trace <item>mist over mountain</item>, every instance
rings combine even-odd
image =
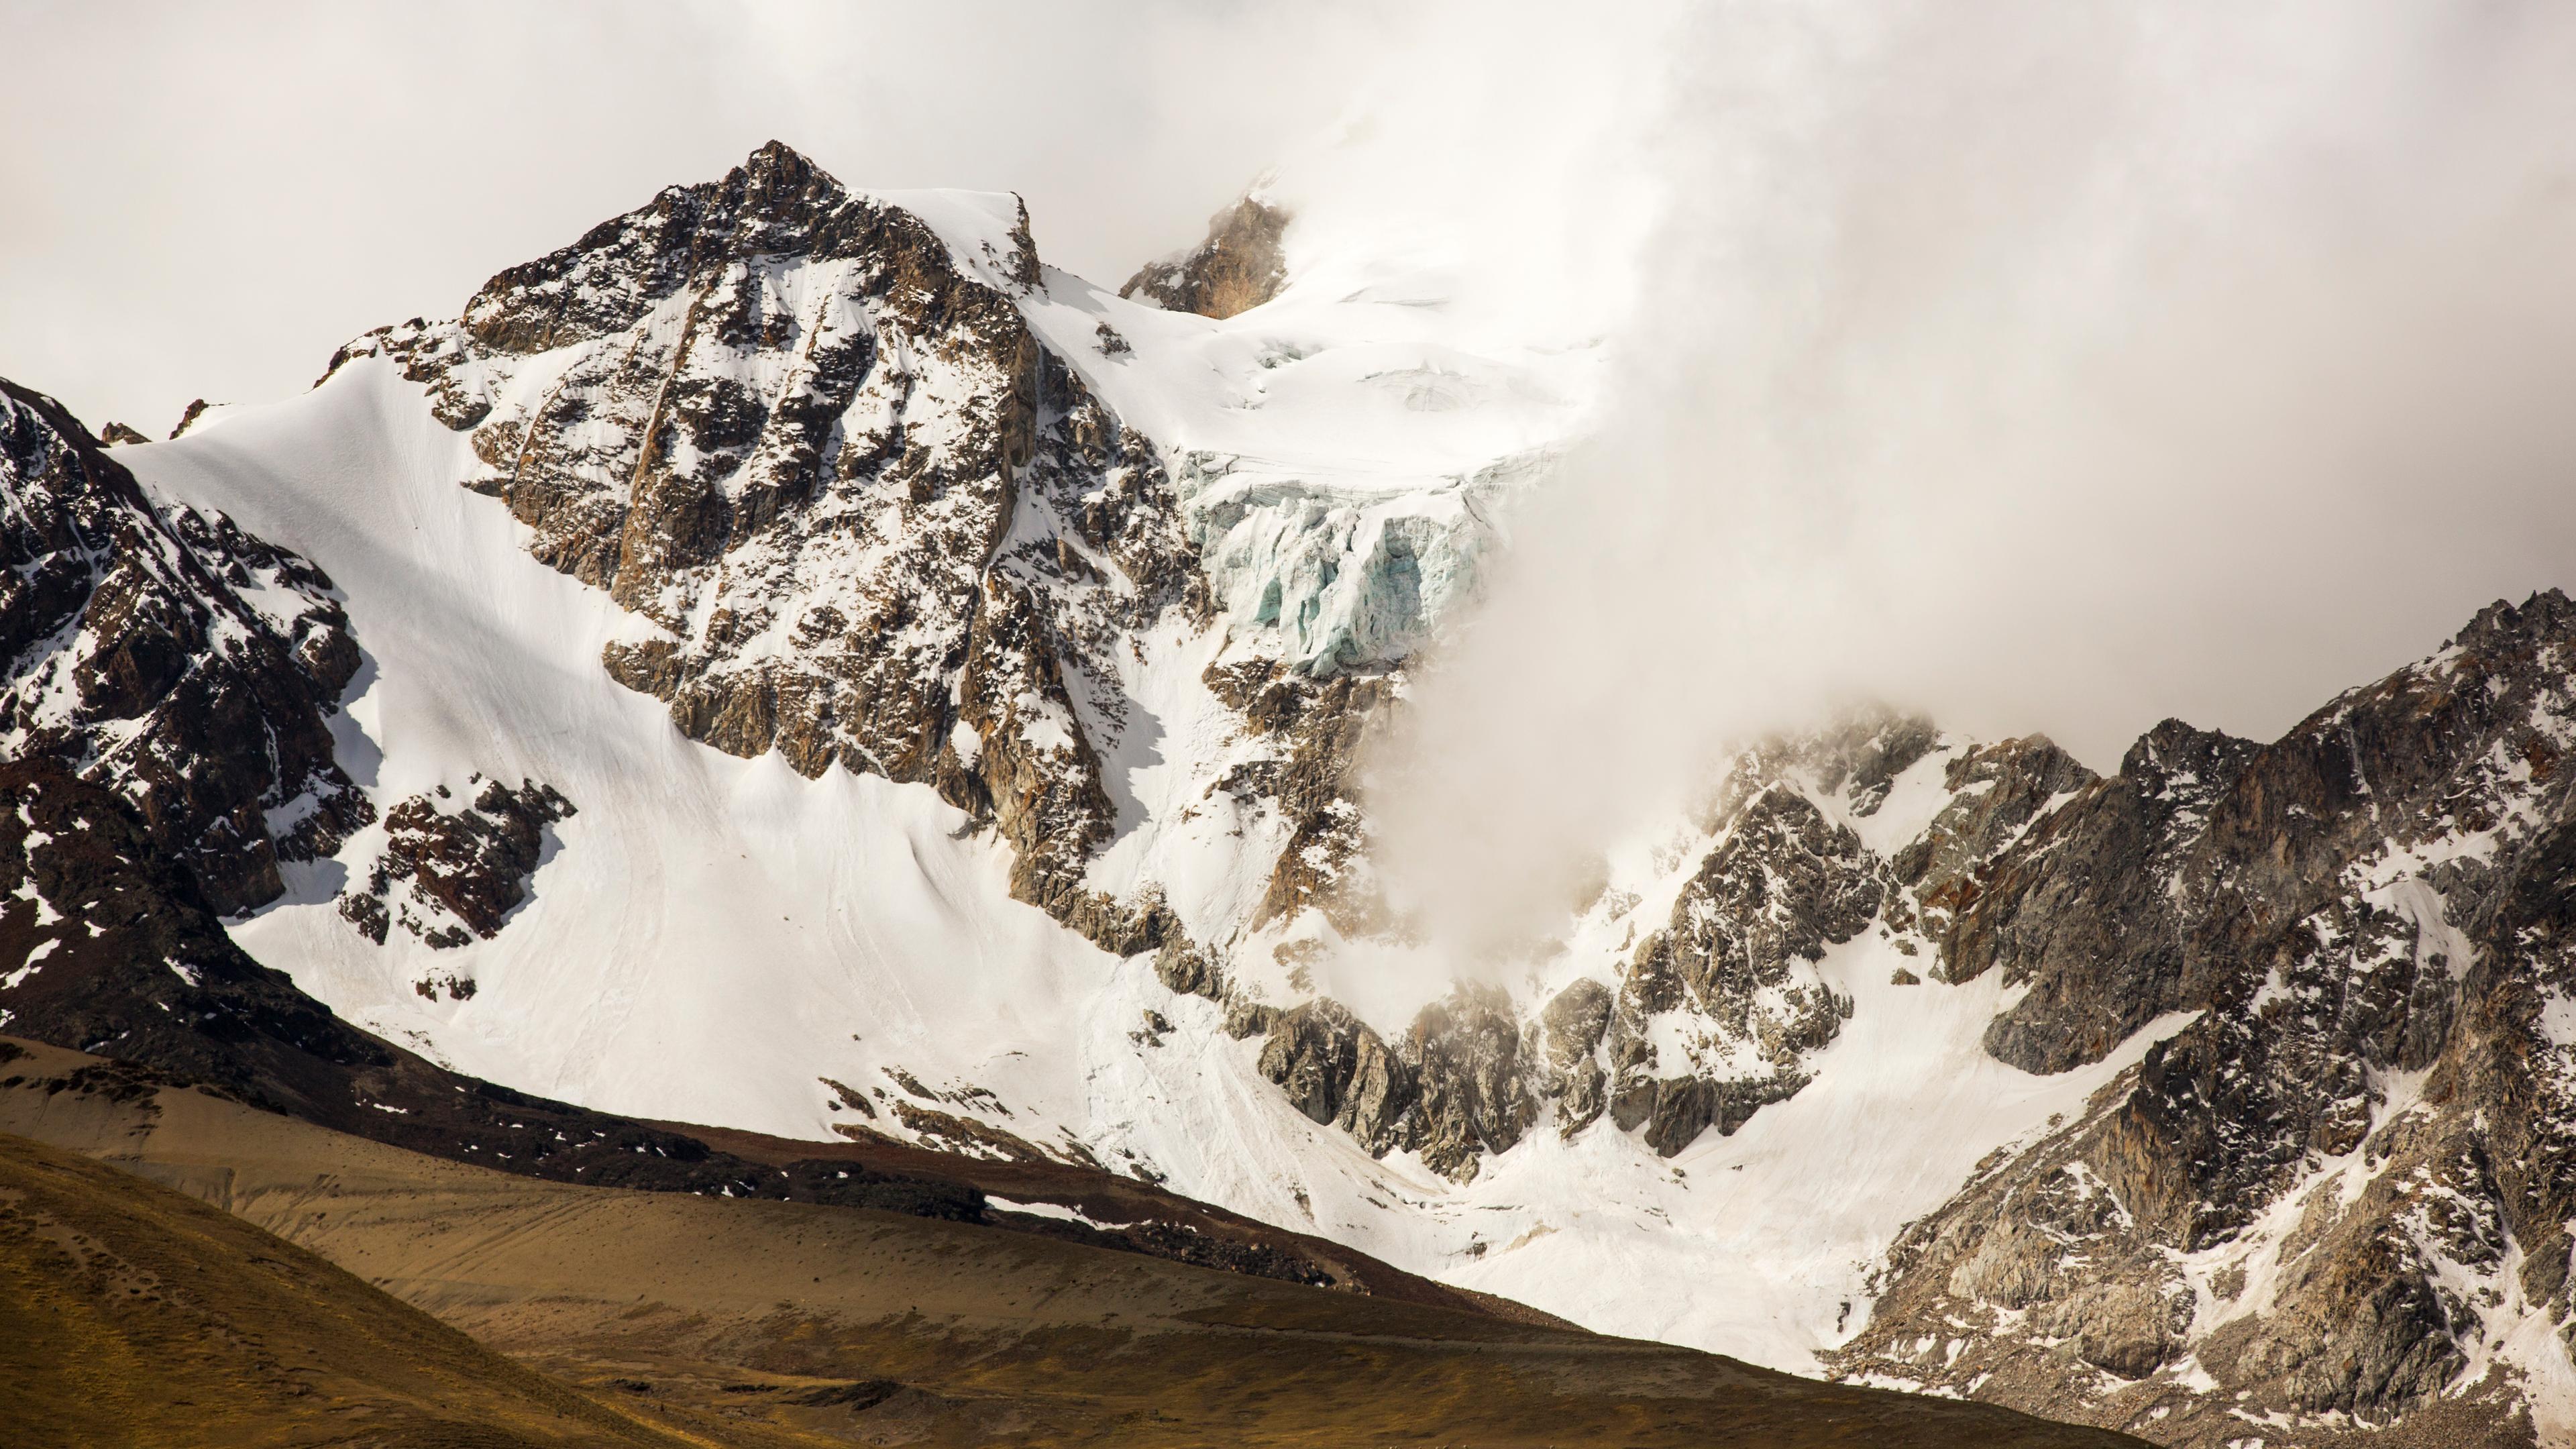
[[[414,164],[352,179],[353,198],[424,189],[385,245],[223,242],[256,254],[255,327],[13,317],[0,419],[1,748],[0,1031],[114,1059],[349,1137],[546,1181],[894,1212],[1521,1324],[1546,1318],[1850,1384],[1960,1397],[2175,1445],[2557,1443],[2576,1433],[2576,1065],[2568,916],[2576,610],[2568,601],[2570,102],[2559,84],[2576,26],[2541,6],[2458,12],[1765,6],[1561,16],[1052,15],[967,79],[954,25],[855,31],[828,14],[691,9],[650,35],[577,10],[475,31],[433,182]],[[99,306],[159,305],[115,258],[193,192],[149,181],[88,221]],[[123,399],[192,368],[176,431],[86,418],[23,353]],[[1214,73],[1240,54],[1245,77],[1204,133],[1179,138],[1141,78]],[[302,75],[438,28],[344,20],[260,63]],[[313,339],[306,324],[398,278],[443,292]],[[548,88],[485,52],[506,35],[587,53]],[[826,140],[749,138],[691,172],[710,135],[793,112]],[[414,93],[402,77],[348,111],[351,147]],[[269,124],[324,92],[291,88],[223,124]],[[851,120],[819,76],[886,77]],[[54,155],[8,183],[61,200]],[[146,41],[142,76],[196,30]]]

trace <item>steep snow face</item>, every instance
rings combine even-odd
[[[236,927],[241,944],[356,1021],[458,1068],[533,1090],[640,1115],[712,1120],[812,1138],[851,1116],[822,1079],[888,1088],[892,1067],[940,1090],[972,1082],[1061,1123],[1080,1122],[1082,1094],[1061,1032],[1108,973],[1110,959],[1008,893],[1009,851],[928,789],[838,770],[808,781],[774,753],[745,761],[685,739],[657,700],[616,683],[600,666],[602,649],[639,631],[608,596],[531,558],[528,532],[499,503],[458,486],[478,465],[467,438],[438,424],[388,360],[360,359],[304,399],[244,412],[206,435],[132,452],[157,487],[226,505],[263,537],[295,540],[333,565],[366,657],[345,712],[340,754],[375,800],[475,791],[470,778],[543,781],[573,803],[523,902],[493,938],[445,950],[399,930],[378,946],[343,918],[332,901],[386,846],[383,823],[358,832],[337,858],[290,870],[287,898]],[[419,982],[463,977],[472,995],[424,997]]]
[[[1285,790],[1259,760],[1190,761],[1200,802],[1155,816],[1115,766],[1152,757],[1163,712],[1204,715],[1204,695],[1151,684],[1150,640],[1181,641],[1220,604],[1235,658],[1313,678],[1393,665],[1470,592],[1503,497],[1538,474],[1546,444],[1574,426],[1581,359],[1471,356],[1446,340],[1462,328],[1430,299],[1286,292],[1225,322],[1133,304],[1040,266],[1015,200],[955,193],[855,194],[774,144],[720,182],[680,189],[486,285],[456,323],[383,329],[343,353],[393,357],[480,461],[465,485],[507,501],[541,560],[601,588],[648,624],[603,653],[617,679],[666,701],[683,733],[747,758],[773,749],[813,777],[835,766],[935,785],[945,799],[997,824],[1016,850],[1013,889],[1115,951],[1157,945],[1174,922],[1206,941],[1288,914],[1328,871],[1323,771],[1278,761],[1306,784]],[[1231,909],[1177,916],[1160,881],[1092,869],[1094,851],[1210,818],[1267,850],[1287,875]]]
[[[2346,701],[2270,752],[2169,723],[2103,781],[2040,738],[1977,745],[1886,714],[1747,749],[1705,802],[1612,854],[1600,895],[1509,976],[1424,1002],[1369,971],[1407,949],[1368,899],[1365,818],[1346,781],[1357,740],[1400,693],[1400,662],[1468,593],[1511,500],[1583,419],[1590,355],[1492,345],[1400,276],[1313,272],[1224,321],[1142,306],[1040,265],[1011,198],[848,193],[779,147],[722,182],[680,190],[487,287],[461,320],[373,334],[311,395],[118,454],[166,496],[213,507],[330,571],[363,657],[332,730],[377,822],[284,875],[285,897],[236,926],[238,940],[349,1017],[478,1076],[624,1113],[1094,1161],[1606,1329],[1839,1371],[2043,1403],[2106,1363],[2223,1420],[2222,1363],[2117,1334],[2144,1283],[2224,1297],[2212,1244],[2326,1190],[2291,1164],[2418,1121],[2447,1060],[2477,1108],[2388,1162],[2425,1169],[2465,1218],[2395,1181],[2350,1231],[2411,1234],[2423,1304],[2488,1313],[2486,1363],[2554,1374],[2566,1234],[2487,1181],[2469,1140],[2482,1120],[2562,1162],[2569,967],[2528,944],[2562,938],[2554,862],[2569,803],[2569,606],[2483,621],[2457,652]],[[2263,1042],[2285,1118],[2204,1121]],[[2278,1321],[2253,1361],[2330,1363],[2308,1321]],[[2036,1253],[2046,1322],[1978,1287]],[[1955,1281],[1992,1317],[1979,1349],[1945,1330]],[[2105,1279],[2068,1223],[2132,1254],[2138,1282]],[[2116,1136],[2129,1121],[2201,1124],[2191,1142]],[[2510,1090],[2523,1049],[2551,1063],[2543,1094]],[[2398,1314],[2411,1352],[2459,1316]],[[2354,1007],[2315,1032],[2282,1023],[2328,999]],[[2483,881],[2496,918],[2472,920],[2457,887]],[[2466,971],[2508,949],[2538,973]],[[2401,794],[2434,813],[2389,837]]]
[[[1173,496],[1138,450],[1214,440],[1303,461],[1259,509],[1189,511],[1187,528],[1212,541],[1253,537],[1296,489],[1342,501],[1271,535],[1271,567],[1306,592],[1283,609],[1318,645],[1298,658],[1347,665],[1398,653],[1468,586],[1471,485],[1438,477],[1545,435],[1528,415],[1471,425],[1364,390],[1343,410],[1305,383],[1289,422],[1249,428],[1230,416],[1279,351],[1254,330],[1127,303],[1060,273],[1040,275],[1015,202],[954,193],[861,197],[774,147],[721,184],[673,191],[556,255],[497,277],[457,324],[412,324],[363,338],[316,394],[135,455],[169,490],[230,505],[339,561],[369,649],[340,745],[385,815],[242,934],[350,1014],[471,1070],[575,1098],[814,1134],[855,1112],[825,1079],[900,1084],[879,1129],[936,1136],[958,1121],[1065,1151],[1094,1113],[1063,1052],[1040,1049],[1107,959],[1013,897],[1124,950],[1167,930],[1218,942],[1281,910],[1273,871],[1326,800],[1287,805],[1263,772],[1321,778],[1212,690],[1229,631],[1210,631],[1113,503]],[[1348,368],[1437,347],[1425,308],[1322,300],[1296,326]],[[490,846],[517,873],[467,898],[415,865],[425,851]],[[510,781],[565,803],[523,832],[458,825]],[[1245,1102],[1276,1116],[1276,1095],[1227,1036]],[[1093,399],[1093,384],[1183,440],[1167,446]],[[939,1021],[970,1021],[987,1050],[960,1057]],[[1047,850],[1084,863],[1077,883],[1031,871]],[[1288,636],[1262,618],[1232,642],[1237,655]],[[598,954],[615,963],[605,982],[559,965]],[[675,740],[663,721],[748,763],[736,765]],[[1141,1004],[1103,1038],[1130,1052]],[[1345,747],[1359,716],[1320,711]]]
[[[1803,1168],[1758,1136],[1671,1134],[1668,1161],[1601,1111],[1583,1122],[1499,1078],[1461,1099],[1435,1074],[1414,1136],[1367,1145],[1300,1112],[1267,1072],[1263,1019],[1312,989],[1267,948],[1304,909],[1281,864],[1331,852],[1299,823],[1325,814],[1367,689],[1297,681],[1400,654],[1469,589],[1496,503],[1574,423],[1587,359],[1443,352],[1438,309],[1411,297],[1287,293],[1225,322],[1137,306],[1057,272],[1034,285],[1011,202],[941,193],[874,199],[931,227],[960,276],[1010,300],[1045,358],[943,394],[922,358],[907,421],[958,455],[988,402],[1028,387],[1030,447],[1015,457],[1004,418],[990,457],[938,485],[963,500],[994,474],[1044,485],[994,496],[989,550],[965,575],[989,612],[993,575],[1043,553],[1019,578],[1057,634],[1064,740],[1092,751],[1112,828],[1086,865],[1086,889],[1159,908],[1182,951],[1254,939],[1244,994],[1174,985],[1175,957],[1105,951],[1030,903],[1018,843],[979,828],[973,794],[868,768],[870,756],[693,743],[683,710],[602,667],[660,640],[688,653],[744,637],[714,627],[749,568],[729,556],[631,572],[656,540],[589,549],[585,507],[636,504],[636,469],[693,474],[736,508],[767,480],[768,440],[685,439],[647,466],[651,419],[619,422],[615,380],[575,385],[609,336],[633,358],[678,350],[690,307],[758,315],[731,357],[652,364],[662,377],[800,397],[840,296],[873,307],[863,259],[731,272],[698,293],[675,275],[658,301],[576,256],[512,282],[593,310],[587,338],[520,331],[551,350],[493,349],[528,307],[380,334],[310,395],[126,454],[156,488],[221,507],[332,570],[366,653],[340,724],[339,755],[388,818],[288,876],[287,898],[237,925],[238,939],[349,1017],[466,1071],[604,1108],[809,1136],[872,1130],[978,1151],[1075,1155],[1164,1177],[1186,1191],[1624,1332],[1663,1334],[1798,1368],[1840,1328],[1860,1264],[1974,1159],[2082,1086],[1958,1072],[1993,1003],[1947,987],[1943,1033],[1911,1032],[1913,998],[1884,999],[1893,945],[1862,935],[1796,977],[1848,1017],[1840,1039],[1793,1049],[1801,1080],[1852,1085],[1764,1110],[1819,1113]],[[1060,602],[1134,575],[1109,551],[1084,574],[1072,491],[1082,398],[1159,452],[1218,612],[1089,616]],[[476,918],[370,933],[350,904],[363,896],[427,910],[419,884],[373,893],[367,875],[423,834],[493,786],[554,793],[524,885]],[[1670,918],[1714,836],[1643,862],[1635,910],[1602,907],[1563,961],[1495,1005],[1451,1008],[1458,1042],[1508,1043],[1548,985],[1619,978],[1635,923]],[[1895,1085],[1905,1073],[1959,1078],[1935,1151],[1880,1190],[1855,1191],[1921,1094]],[[1722,991],[1667,1024],[1666,1074],[1710,1068],[1732,1019]],[[930,747],[979,770],[1007,746],[966,719],[962,676]],[[936,520],[885,519],[876,536],[889,564],[938,557]],[[584,389],[596,404],[548,437],[547,471],[518,467],[552,401]],[[865,380],[809,440],[816,458],[840,456]],[[725,659],[804,668],[813,649],[780,644]],[[1841,780],[1790,787],[1858,822]],[[1831,1215],[1794,1185],[1810,1167],[1838,1187]],[[878,475],[828,469],[807,487],[816,499]],[[761,600],[784,619],[813,602],[800,582]],[[1689,1287],[1718,1274],[1745,1290],[1717,1298]],[[1024,737],[1046,716],[1041,690],[1018,717]],[[510,495],[533,476],[558,480],[524,505]],[[1929,815],[1940,787],[1899,784]]]
[[[1496,544],[1513,495],[1534,484],[1591,412],[1603,370],[1598,346],[1493,342],[1429,273],[1370,268],[1350,258],[1297,271],[1293,220],[1287,235],[1293,265],[1286,284],[1270,301],[1221,320],[1129,301],[1053,268],[1022,305],[1034,329],[1124,421],[1161,443],[1186,528],[1234,635],[1262,654],[1314,673],[1393,665],[1421,644],[1474,588],[1479,560]],[[920,209],[962,255],[995,245],[996,209],[952,203]]]
[[[471,778],[544,781],[574,804],[504,930],[445,950],[402,930],[375,945],[331,905],[350,873],[384,851],[383,824],[360,832],[337,859],[291,870],[289,898],[237,926],[236,939],[354,1020],[465,1071],[605,1109],[815,1137],[857,1125],[978,1150],[1071,1153],[1161,1176],[1183,1191],[1621,1333],[1669,1338],[1798,1369],[1866,1317],[1865,1268],[1907,1218],[1929,1211],[1993,1147],[2038,1131],[2136,1054],[2067,1077],[2031,1078],[1984,1057],[1975,1046],[2003,988],[1890,985],[1908,958],[1873,933],[1831,950],[1812,970],[1852,1008],[1839,1037],[1806,1060],[1807,1087],[1726,1137],[1710,1131],[1667,1160],[1604,1116],[1564,1138],[1554,1108],[1463,1186],[1408,1149],[1374,1158],[1346,1133],[1303,1117],[1259,1069],[1262,1042],[1233,1035],[1224,1005],[1165,987],[1144,955],[1120,961],[1010,895],[1010,851],[930,789],[837,769],[807,780],[774,753],[745,761],[682,738],[659,703],[608,678],[598,656],[638,627],[605,593],[540,564],[505,508],[458,485],[479,463],[390,359],[355,360],[307,398],[241,413],[216,432],[131,454],[156,487],[216,504],[333,570],[368,658],[347,708],[341,753],[378,801],[472,789]],[[1629,923],[1669,916],[1705,845],[1636,859],[1560,969],[1615,980]],[[1142,836],[1133,875],[1220,897],[1268,862]],[[1143,639],[1148,703],[1200,670],[1216,640],[1207,634]],[[1940,800],[1941,756],[1894,779],[1888,804],[1918,830]],[[1171,711],[1171,751],[1222,747],[1223,734]],[[1848,796],[1801,786],[1850,821]],[[875,1115],[845,1105],[833,1082],[854,1086]],[[1158,801],[1151,765],[1128,776]],[[472,995],[418,987],[463,978]]]

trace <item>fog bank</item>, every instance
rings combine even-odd
[[[1987,737],[2043,730],[2106,771],[2133,737],[2167,714],[2268,739],[2334,694],[2432,649],[2485,601],[2568,581],[2576,551],[2576,149],[2576,12],[2552,6],[2040,4],[1734,4],[1707,13],[1674,48],[1670,104],[1634,142],[1667,184],[1639,304],[1617,329],[1622,382],[1597,434],[1519,514],[1486,603],[1420,671],[1410,709],[1371,777],[1385,870],[1435,940],[1468,957],[1550,920],[1585,855],[1685,795],[1723,744],[1880,698]]]

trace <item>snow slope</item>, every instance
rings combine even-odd
[[[605,596],[530,560],[505,509],[454,485],[470,462],[461,438],[434,423],[388,365],[368,360],[301,400],[247,412],[200,439],[135,451],[134,467],[157,487],[205,501],[318,560],[344,592],[368,656],[346,714],[343,759],[380,800],[486,777],[548,781],[576,804],[526,903],[499,939],[466,947],[481,989],[471,1000],[426,1002],[410,990],[432,948],[398,932],[381,948],[354,934],[328,905],[344,866],[308,866],[287,899],[237,928],[242,942],[354,1018],[472,1073],[641,1115],[688,1116],[813,1137],[828,1126],[820,1077],[863,1078],[880,1065],[968,1069],[995,1090],[1045,1097],[1059,1084],[1020,1078],[1106,958],[1032,909],[1007,901],[1002,853],[991,840],[952,838],[965,819],[929,793],[843,772],[808,783],[774,756],[746,762],[682,740],[657,702],[616,685],[598,668],[600,646],[635,627]],[[947,1062],[959,1019],[975,1021],[976,1053]],[[378,825],[343,854],[365,859]]]
[[[1510,492],[1535,482],[1554,449],[1578,432],[1603,378],[1598,345],[1493,345],[1423,279],[1351,262],[1294,274],[1276,299],[1223,321],[1132,302],[1061,269],[1045,268],[1043,288],[1020,299],[1031,326],[1119,416],[1163,445],[1207,573],[1236,633],[1260,637],[1265,652],[1301,665],[1324,659],[1344,667],[1395,662],[1422,640],[1442,613],[1472,591],[1477,559],[1493,544]],[[883,195],[931,224],[960,260],[1005,287],[1016,197],[934,190]]]
[[[1803,1093],[1666,1161],[1602,1120],[1567,1142],[1545,1121],[1463,1187],[1400,1152],[1383,1160],[1300,1114],[1256,1067],[1261,1042],[1228,1036],[1220,1006],[1165,990],[1145,957],[1117,960],[1008,894],[1008,852],[927,788],[837,770],[807,781],[773,753],[746,762],[683,739],[660,702],[617,685],[599,667],[602,646],[643,633],[605,594],[539,564],[503,504],[456,486],[476,462],[389,359],[353,360],[312,393],[118,455],[163,496],[217,509],[329,571],[367,656],[340,722],[342,763],[378,804],[481,777],[551,784],[579,810],[553,830],[529,899],[497,937],[441,952],[402,932],[375,946],[338,915],[332,897],[381,842],[381,824],[292,877],[287,898],[234,925],[240,943],[349,1018],[465,1072],[601,1109],[821,1138],[853,1118],[829,1082],[854,1085],[888,1114],[916,1082],[942,1105],[1038,1145],[1162,1175],[1178,1190],[1289,1226],[1319,1230],[1422,1273],[1515,1297],[1606,1331],[1697,1345],[1800,1371],[1865,1318],[1864,1268],[1904,1221],[1939,1204],[1994,1147],[2038,1133],[2142,1053],[2151,1031],[2095,1067],[2042,1080],[1999,1065],[1976,1046],[2001,987],[1889,986],[1894,950],[1865,934],[1816,968],[1856,1009]],[[1499,501],[1580,423],[1597,360],[1585,352],[1468,350],[1422,298],[1307,278],[1272,303],[1223,322],[1157,311],[1053,271],[1020,302],[1034,329],[1123,417],[1164,445],[1224,613],[1214,631],[1142,638],[1125,689],[1149,718],[1106,764],[1122,827],[1094,868],[1110,887],[1159,882],[1190,925],[1243,919],[1267,862],[1262,841],[1192,810],[1231,744],[1199,674],[1226,648],[1351,664],[1397,657],[1469,589]],[[997,270],[1016,211],[1008,200],[935,193],[889,197],[931,221],[963,264]],[[428,998],[412,983],[462,965],[478,986],[470,999]],[[1612,943],[1570,953],[1559,974],[1607,972]]]

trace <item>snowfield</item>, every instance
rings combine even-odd
[[[367,657],[339,720],[341,763],[379,805],[479,778],[551,784],[579,811],[553,826],[529,899],[496,938],[442,951],[403,931],[376,946],[339,915],[333,897],[382,845],[382,824],[360,831],[334,859],[291,868],[287,897],[232,926],[242,946],[353,1021],[458,1070],[602,1110],[821,1139],[852,1118],[828,1082],[901,1101],[901,1073],[967,1115],[1039,1146],[1162,1177],[1176,1190],[1289,1227],[1323,1233],[1431,1277],[1516,1298],[1607,1333],[1670,1340],[1800,1372],[1868,1319],[1867,1268],[1903,1223],[1941,1204],[1995,1148],[2039,1135],[2187,1019],[2163,1020],[2096,1066],[2044,1079],[1999,1064],[1978,1046],[2004,987],[1889,984],[1906,959],[1872,933],[1834,948],[1815,969],[1854,1009],[1802,1093],[1665,1161],[1603,1119],[1566,1142],[1546,1120],[1461,1187],[1404,1154],[1374,1160],[1345,1133],[1307,1121],[1255,1067],[1261,1042],[1229,1037],[1218,1005],[1165,990],[1145,957],[1117,960],[1008,894],[1008,850],[929,789],[836,770],[807,781],[774,753],[747,762],[684,739],[661,703],[610,680],[601,648],[648,632],[604,594],[538,563],[505,505],[457,486],[476,461],[389,359],[353,361],[306,397],[212,416],[179,440],[117,453],[159,495],[222,511],[331,574]],[[1398,658],[1470,589],[1505,504],[1580,426],[1599,365],[1589,350],[1473,348],[1439,306],[1364,268],[1317,264],[1272,303],[1223,322],[1136,305],[1059,271],[1021,302],[1033,327],[1120,415],[1163,445],[1224,617],[1205,633],[1168,627],[1140,641],[1125,689],[1144,713],[1104,764],[1120,827],[1091,870],[1103,890],[1159,882],[1194,931],[1247,919],[1280,839],[1192,808],[1225,760],[1230,724],[1199,676],[1226,649],[1352,665]],[[1016,209],[1010,199],[930,192],[889,197],[935,225],[961,262],[994,275]],[[1608,973],[1627,926],[1669,912],[1687,863],[1635,867],[1637,903],[1577,939],[1544,985]],[[1867,832],[1917,831],[1940,802],[1937,755],[1909,771]],[[413,983],[461,970],[477,985],[468,999],[425,996]]]

